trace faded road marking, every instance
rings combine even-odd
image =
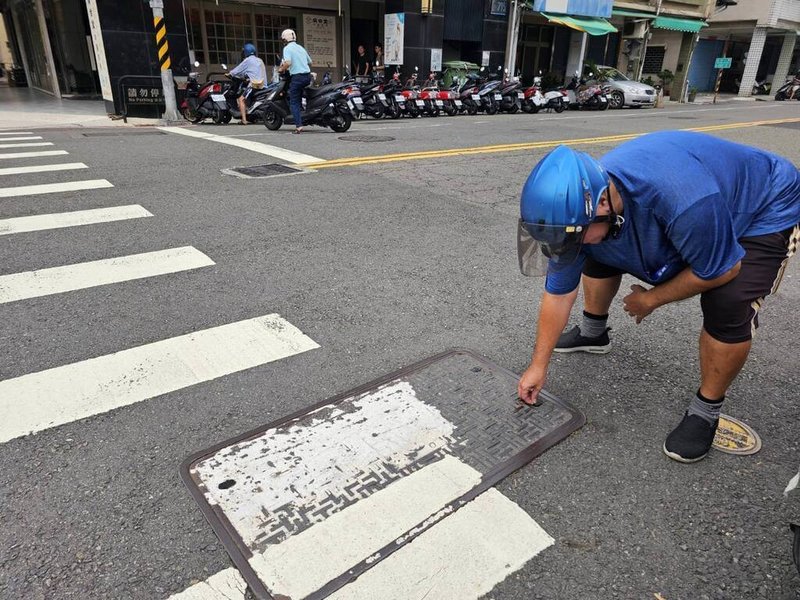
[[[315,342],[276,313],[203,330],[110,354],[6,380],[0,382],[0,443],[32,432],[36,432],[102,413],[237,372],[275,361],[320,347]]]

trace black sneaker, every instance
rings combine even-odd
[[[690,415],[686,412],[681,422],[667,437],[663,447],[664,453],[669,457],[679,462],[688,463],[696,462],[704,458],[708,453],[712,445],[718,425],[718,420],[711,424],[706,420],[696,415]]]
[[[576,352],[583,352],[599,354],[607,354],[610,350],[610,340],[608,332],[611,328],[607,328],[599,337],[585,337],[581,334],[579,326],[576,325],[561,335],[553,352],[565,353]]]

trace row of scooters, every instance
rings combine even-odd
[[[355,117],[390,118],[449,115],[465,114],[474,115],[480,113],[491,115],[499,113],[536,113],[543,109],[560,113],[568,108],[607,109],[609,105],[607,96],[608,90],[599,84],[574,77],[568,85],[550,90],[542,90],[540,75],[535,77],[531,86],[524,88],[518,77],[504,77],[500,67],[496,76],[486,76],[484,68],[478,73],[466,75],[464,81],[457,81],[449,88],[443,87],[434,72],[420,85],[418,81],[418,69],[416,68],[404,84],[396,72],[390,80],[370,79],[353,80],[353,84],[345,90],[348,104]]]
[[[535,77],[531,86],[523,87],[518,77],[510,77],[500,68],[490,76],[484,68],[455,81],[450,87],[443,86],[434,72],[420,85],[417,67],[403,83],[398,69],[390,79],[345,76],[342,82],[333,82],[329,72],[324,75],[320,86],[310,86],[303,91],[303,124],[327,126],[338,132],[347,131],[353,120],[366,117],[391,118],[466,114],[533,113],[545,110],[561,113],[567,108],[604,110],[608,108],[608,90],[598,83],[574,78],[568,85],[549,90],[542,89],[540,76]],[[223,81],[209,79],[201,86],[195,72],[189,76],[181,111],[184,117],[195,124],[209,119],[216,124],[226,124],[233,118],[241,119],[237,102],[238,90],[248,82],[238,79]],[[246,101],[247,121],[263,122],[268,129],[277,130],[285,123],[293,123],[288,101],[288,77],[284,77],[251,92]]]

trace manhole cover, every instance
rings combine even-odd
[[[516,392],[518,376],[466,350],[454,350],[431,358],[190,457],[181,467],[182,477],[256,598],[325,598],[479,496],[489,488],[583,425],[585,418],[580,412],[543,391],[540,406],[517,409]],[[334,543],[335,551],[320,551]]]
[[[305,171],[302,169],[281,164],[267,164],[247,167],[238,167],[222,170],[223,173],[248,178],[261,178],[297,174]]]
[[[740,455],[749,455],[757,453],[762,448],[762,443],[760,437],[749,425],[735,418],[725,415],[720,415],[719,423],[712,447],[720,451],[731,454]]]
[[[81,133],[84,137],[112,137],[125,136],[162,135],[166,135],[166,133],[161,131],[139,130],[127,130],[123,131],[92,132]]]
[[[381,136],[359,135],[350,135],[348,136],[341,136],[337,139],[345,141],[362,142],[383,142],[394,141],[396,138],[389,136]]]

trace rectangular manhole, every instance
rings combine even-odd
[[[453,350],[428,359],[189,457],[181,467],[182,478],[257,599],[320,599],[329,596],[468,503],[583,425],[586,419],[577,409],[543,391],[539,394],[540,406],[518,408],[516,401],[517,375],[467,350]],[[320,547],[333,544],[333,550],[321,552]]]
[[[261,178],[290,175],[306,172],[304,169],[281,164],[274,163],[270,164],[242,167],[236,167],[222,170],[223,173],[246,178]]]

